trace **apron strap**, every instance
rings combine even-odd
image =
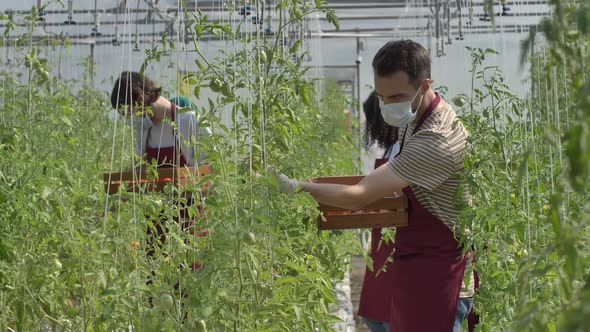
[[[175,122],[176,120],[176,115],[177,105],[175,103],[171,102],[171,112],[172,122]]]
[[[386,157],[390,156],[390,155],[393,150],[393,145],[395,145],[395,143],[391,145],[385,150],[383,155],[381,159],[385,159]]]

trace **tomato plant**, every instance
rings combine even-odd
[[[587,75],[582,68],[589,58],[582,50],[588,43],[587,6],[566,2],[552,1],[556,15],[543,21],[540,28],[549,43],[535,43],[534,30],[523,46],[523,61],[529,61],[531,90],[527,99],[512,94],[497,66],[489,63],[486,56],[496,53],[490,49],[469,49],[472,56],[473,87],[470,93],[458,96],[454,100],[471,135],[469,139],[470,149],[464,165],[469,171],[466,179],[473,197],[472,208],[467,209],[462,219],[464,228],[470,230],[463,238],[467,245],[475,247],[477,258],[476,268],[480,274],[482,283],[475,302],[477,311],[482,315],[480,330],[495,331],[499,325],[515,331],[587,330],[588,324],[580,318],[589,302],[584,290],[588,287],[588,256],[586,216],[587,200],[586,179],[586,151],[580,150],[587,138],[584,129],[589,117],[581,110],[586,108]]]
[[[217,170],[206,179],[213,184],[203,199],[198,184],[189,189],[204,208],[201,214],[194,205],[188,213],[199,222],[190,232],[174,221],[187,201],[177,188],[168,185],[161,193],[127,193],[124,184],[116,195],[105,195],[101,174],[128,168],[133,158],[134,131],[129,120],[119,118],[113,123],[106,116],[108,101],[90,85],[93,65],[87,62],[81,81],[62,82],[48,72],[49,63],[33,43],[17,50],[24,56],[14,65],[26,68],[24,76],[7,71],[2,73],[2,108],[0,112],[0,235],[0,325],[2,329],[29,330],[123,330],[132,325],[138,330],[223,330],[329,330],[334,319],[328,307],[335,302],[333,283],[342,277],[347,266],[346,253],[356,249],[353,234],[318,233],[315,223],[318,213],[311,198],[302,195],[295,200],[279,195],[266,175],[277,170],[300,177],[358,172],[352,134],[345,129],[343,108],[345,99],[334,83],[320,93],[318,80],[309,75],[300,41],[283,45],[289,25],[298,24],[310,13],[327,12],[335,23],[336,19],[321,0],[311,7],[298,1],[281,1],[275,13],[281,20],[276,35],[245,36],[222,22],[209,20],[204,14],[186,14],[195,38],[191,52],[199,53],[199,31],[224,32],[230,46],[214,58],[199,57],[196,66],[200,69],[187,77],[200,103],[202,125],[213,129],[212,137],[197,142],[198,148],[208,152],[207,162]],[[166,226],[166,240],[147,236],[146,229],[155,229],[157,220]],[[163,50],[156,48],[147,53],[145,71]],[[208,100],[198,98],[202,87],[218,93]],[[155,173],[152,165],[143,165],[149,174]],[[175,46],[167,42],[165,51]],[[78,91],[69,86],[82,86]]]

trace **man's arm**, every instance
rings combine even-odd
[[[362,208],[384,197],[389,196],[396,192],[400,192],[403,188],[407,187],[410,183],[395,174],[386,163],[375,170],[365,177],[362,181],[355,185],[346,185],[319,183],[298,182],[302,190],[309,193],[320,203],[325,205],[354,210]]]

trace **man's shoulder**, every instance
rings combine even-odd
[[[457,116],[455,112],[449,104],[443,101],[439,106],[436,107],[429,119],[434,124],[441,125],[445,125],[455,120]]]
[[[422,129],[430,131],[435,133],[439,133],[445,135],[457,131],[464,131],[464,129],[460,119],[450,105],[445,102],[441,105],[437,107],[429,118],[425,122]]]

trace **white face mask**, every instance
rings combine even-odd
[[[400,128],[405,126],[409,124],[414,120],[416,116],[416,112],[412,111],[412,104],[416,98],[420,94],[421,86],[420,88],[412,100],[404,102],[396,103],[391,103],[385,104],[382,99],[379,99],[379,105],[381,110],[381,114],[385,122],[390,125],[396,127]],[[419,109],[423,99],[423,93],[417,109]]]

